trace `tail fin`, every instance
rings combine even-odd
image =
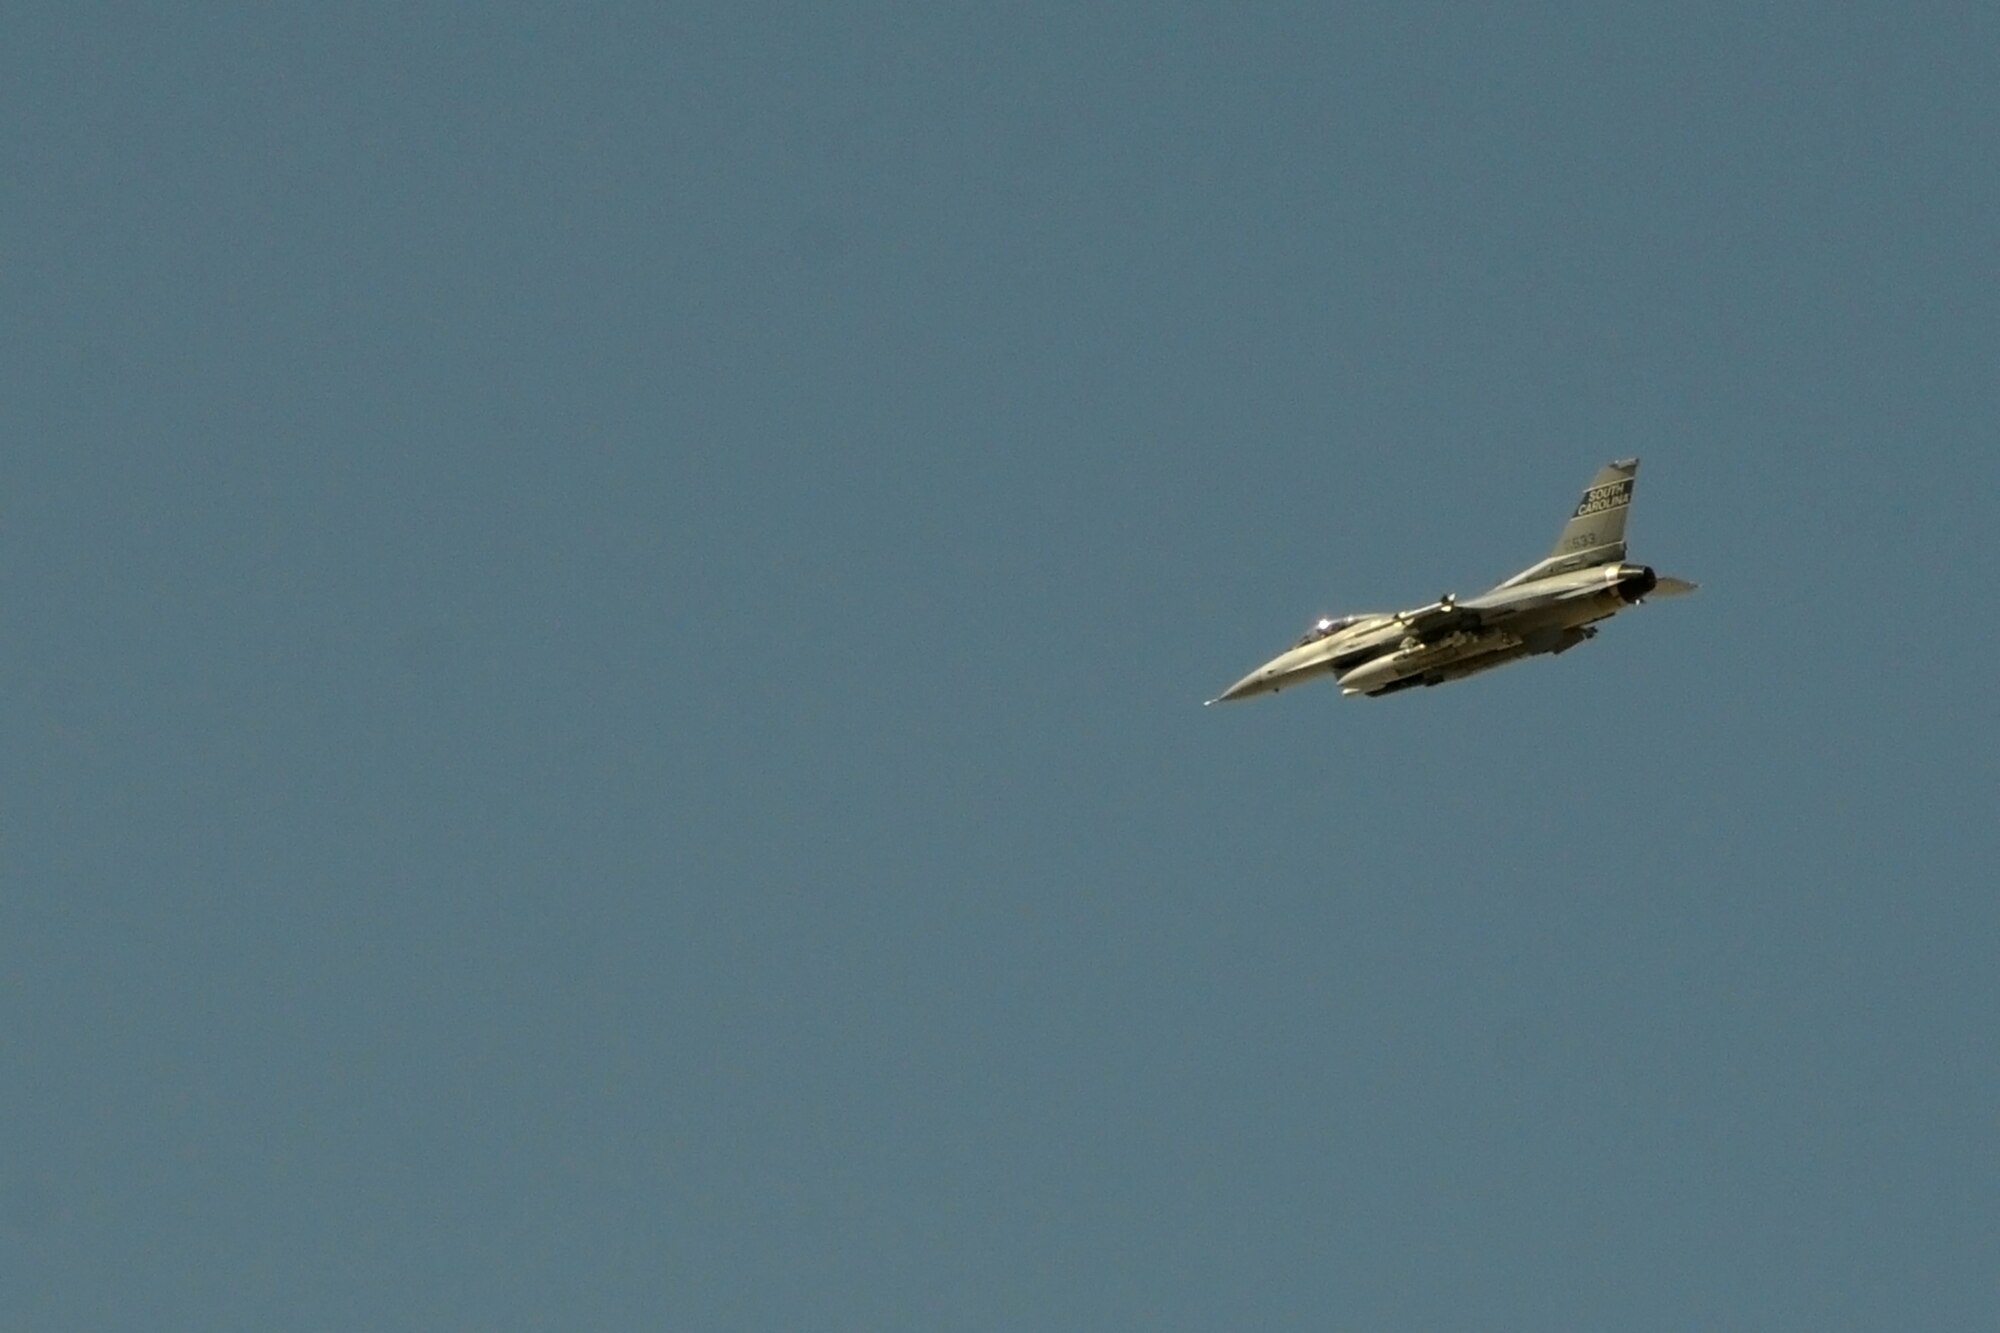
[[[1639,461],[1635,458],[1609,463],[1592,479],[1550,553],[1551,557],[1585,556],[1579,567],[1621,561],[1625,555],[1624,532]]]
[[[1592,479],[1547,557],[1499,585],[1503,587],[1534,579],[1623,560],[1626,552],[1624,532],[1639,462],[1636,457],[1607,464]]]

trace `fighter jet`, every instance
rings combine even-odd
[[[1291,648],[1242,678],[1209,703],[1236,700],[1331,676],[1345,695],[1377,696],[1457,680],[1530,656],[1561,653],[1595,636],[1597,623],[1648,598],[1686,594],[1698,586],[1687,580],[1659,575],[1649,566],[1626,563],[1624,532],[1639,459],[1610,462],[1592,479],[1548,556],[1476,597],[1460,600],[1449,594],[1427,605],[1404,611],[1321,617]]]

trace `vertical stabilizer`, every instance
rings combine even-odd
[[[1593,477],[1547,557],[1498,586],[1502,587],[1579,569],[1623,561],[1626,551],[1624,535],[1639,459],[1635,458],[1610,462]]]
[[[1624,533],[1638,465],[1638,458],[1612,462],[1599,471],[1589,484],[1550,553],[1551,557],[1586,556],[1577,567],[1622,561],[1625,553]]]

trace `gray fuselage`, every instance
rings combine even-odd
[[[1275,691],[1328,676],[1336,677],[1344,694],[1377,695],[1417,684],[1438,684],[1534,655],[1559,653],[1590,637],[1589,626],[1637,603],[1657,582],[1649,567],[1620,564],[1583,569],[1500,587],[1464,603],[1446,599],[1412,611],[1367,616],[1324,637],[1307,639],[1244,677],[1218,697],[1220,702]]]

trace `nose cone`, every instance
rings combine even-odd
[[[1262,693],[1274,691],[1281,687],[1285,682],[1281,676],[1267,667],[1254,671],[1231,686],[1214,699],[1206,701],[1210,704],[1236,700]]]
[[[1332,649],[1319,642],[1290,650],[1242,678],[1209,703],[1230,701],[1279,690],[1321,675],[1328,670],[1327,661]]]

